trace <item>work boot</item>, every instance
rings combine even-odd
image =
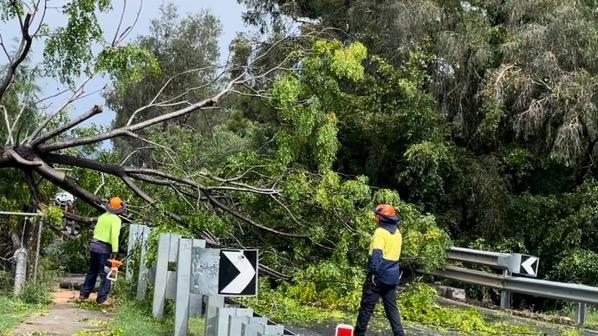
[[[81,296],[81,295],[76,299],[73,301],[76,303],[81,303],[89,299],[87,298],[89,297],[83,296]]]
[[[113,305],[111,300],[109,299],[104,300],[106,301],[100,302],[96,302],[99,306],[106,307],[111,307]]]

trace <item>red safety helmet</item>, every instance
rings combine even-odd
[[[380,224],[380,217],[384,217],[394,221],[397,222],[399,221],[399,217],[395,208],[392,206],[388,204],[380,204],[373,209],[373,212],[376,214],[375,219],[377,224]]]

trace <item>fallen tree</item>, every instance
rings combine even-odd
[[[371,207],[380,202],[392,203],[403,211],[405,238],[405,265],[435,267],[442,263],[445,248],[450,242],[446,233],[436,227],[434,217],[421,214],[415,207],[402,201],[396,191],[372,188],[365,177],[341,178],[332,168],[338,146],[336,118],[333,112],[320,109],[319,102],[343,99],[343,93],[334,89],[334,85],[362,79],[367,51],[359,42],[343,47],[337,42],[317,41],[327,30],[304,31],[300,37],[279,38],[255,45],[248,40],[237,41],[240,47],[226,66],[213,66],[218,73],[213,80],[200,85],[211,87],[210,94],[192,102],[184,94],[200,87],[185,88],[181,94],[165,97],[162,93],[184,73],[171,74],[148,102],[128,112],[126,122],[108,129],[86,129],[83,124],[103,112],[103,106],[96,105],[86,111],[64,118],[65,110],[83,97],[97,92],[86,89],[95,75],[107,74],[126,89],[130,83],[140,83],[140,72],[153,70],[153,56],[137,45],[121,45],[130,28],[121,31],[119,26],[112,40],[99,43],[105,48],[93,58],[87,47],[73,48],[72,35],[83,36],[84,41],[102,40],[90,25],[76,26],[78,20],[68,21],[67,28],[47,37],[44,65],[69,87],[61,92],[71,94],[53,111],[39,104],[49,99],[20,94],[24,60],[36,35],[29,32],[31,22],[35,22],[35,14],[45,2],[37,1],[24,19],[19,9],[12,13],[15,22],[21,22],[22,46],[14,55],[9,55],[0,102],[6,122],[2,132],[7,142],[0,149],[0,170],[16,171],[14,182],[26,185],[35,204],[47,204],[41,185],[51,185],[67,191],[97,210],[103,210],[106,194],[99,194],[108,179],[121,187],[120,192],[130,194],[130,217],[122,218],[127,222],[144,220],[169,229],[183,228],[190,233],[206,240],[209,246],[259,247],[263,251],[263,262],[285,270],[285,274],[264,266],[261,273],[280,279],[289,279],[288,274],[305,268],[310,277],[329,279],[330,274],[352,274],[356,280],[366,257],[369,234],[372,230]],[[185,128],[184,121],[189,115],[218,111],[225,100],[234,96],[241,100],[233,108],[238,110],[253,104],[261,104],[274,115],[276,120],[259,128],[267,137],[259,139],[259,144],[245,148],[233,158],[234,169],[224,163],[213,167],[195,166],[179,157],[177,147],[196,141],[195,131]],[[130,139],[135,145],[130,153],[115,153],[124,157],[100,158],[99,144],[118,139]],[[68,19],[74,16],[95,20],[93,9],[75,0],[64,8]],[[136,165],[127,163],[132,155],[145,149],[160,152],[170,163],[138,161]],[[186,143],[164,141],[171,126],[188,138]],[[83,184],[80,175],[91,174],[101,175],[101,182],[93,186]],[[91,225],[94,219],[84,215],[65,213],[66,218]],[[207,225],[210,221],[225,220],[220,227]],[[184,70],[185,74],[207,70],[206,68]],[[319,82],[333,84],[329,89],[314,84]],[[92,58],[85,63],[76,63],[86,55]],[[82,72],[79,68],[85,65],[95,71]],[[101,11],[105,3],[101,1],[96,4]],[[82,77],[80,84],[74,84],[76,78]]]
[[[156,200],[140,186],[139,182],[169,187],[181,195],[203,201],[213,207],[261,230],[285,237],[304,239],[306,235],[299,233],[278,231],[251,219],[227,204],[222,198],[228,192],[245,192],[276,196],[280,192],[273,187],[258,187],[232,180],[221,179],[211,175],[204,176],[218,181],[218,186],[206,186],[186,176],[177,176],[161,170],[107,163],[71,154],[73,149],[125,137],[137,139],[157,147],[162,146],[139,135],[144,129],[204,110],[215,109],[223,97],[257,78],[244,70],[265,56],[270,50],[254,49],[248,63],[225,66],[218,77],[227,77],[233,70],[238,74],[221,85],[209,83],[220,88],[217,93],[197,102],[170,99],[165,101],[160,101],[160,94],[170,84],[168,80],[150,103],[135,111],[126,125],[88,136],[68,137],[69,132],[95,116],[103,112],[103,106],[96,105],[86,112],[75,114],[65,122],[57,122],[58,117],[88,93],[85,88],[96,75],[116,71],[127,71],[126,66],[134,67],[132,56],[127,54],[123,42],[137,21],[141,7],[134,18],[132,25],[124,29],[118,27],[111,43],[107,43],[98,57],[98,64],[110,51],[116,51],[112,57],[129,57],[129,62],[123,69],[99,69],[94,73],[88,73],[74,89],[64,89],[61,93],[72,93],[55,111],[42,111],[45,116],[30,134],[22,139],[16,134],[17,128],[23,128],[23,118],[31,105],[37,106],[53,96],[29,101],[19,101],[11,106],[9,99],[20,79],[19,69],[24,66],[35,41],[41,41],[48,37],[43,32],[47,10],[50,10],[47,1],[38,0],[29,4],[10,0],[7,7],[2,9],[5,15],[19,24],[20,45],[12,55],[0,40],[8,62],[0,86],[0,109],[3,113],[5,145],[0,150],[0,169],[10,169],[22,172],[34,202],[42,207],[45,202],[39,189],[40,178],[71,194],[98,210],[103,210],[105,201],[93,191],[83,188],[74,177],[65,172],[74,166],[117,177],[138,197],[151,206],[157,205]],[[90,27],[75,26],[77,14],[93,21],[95,9],[108,10],[105,1],[94,2],[91,8],[76,0],[62,8],[68,22],[65,28],[59,28],[54,35],[46,40],[46,55],[50,45],[63,43],[66,50],[61,52],[54,51],[54,61],[63,62],[65,69],[56,70],[60,76],[77,75],[81,70],[76,68],[86,64],[64,65],[64,59],[90,54],[85,45],[102,36],[94,32],[96,21]],[[149,109],[161,106],[184,106],[168,113],[134,122],[136,116]],[[218,237],[207,230],[198,233],[212,246],[219,246]],[[65,212],[65,217],[87,224],[93,223],[94,219]],[[68,50],[77,46],[70,45],[78,35],[87,38],[80,50]],[[180,225],[185,226],[185,221],[175,213],[169,212],[167,216]],[[287,278],[282,274],[264,267],[265,273],[276,277]],[[274,67],[257,77],[272,74],[278,69]],[[126,3],[121,14],[121,25],[126,12]],[[72,79],[61,77],[67,83]],[[134,51],[144,56],[142,51]]]

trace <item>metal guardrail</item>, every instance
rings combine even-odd
[[[453,266],[448,266],[440,271],[432,272],[425,272],[428,274],[466,283],[483,286],[525,294],[542,297],[556,299],[593,304],[598,304],[598,287],[535,279],[519,277],[507,276]]]
[[[523,254],[511,254],[454,247],[448,250],[448,260],[453,261],[489,266],[501,270],[502,274],[491,273],[450,265],[438,271],[431,272],[419,271],[421,273],[436,276],[461,282],[493,288],[501,290],[501,308],[506,309],[510,307],[510,297],[512,292],[547,298],[577,302],[577,321],[581,324],[585,324],[585,304],[598,304],[598,287],[584,285],[542,280],[532,278],[511,276],[510,273],[520,273]],[[535,275],[537,274],[537,263]]]
[[[450,260],[470,263],[489,266],[500,269],[509,269],[513,266],[511,264],[512,254],[477,250],[467,248],[453,247],[448,250],[448,259]]]

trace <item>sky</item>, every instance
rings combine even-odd
[[[219,44],[221,51],[221,61],[225,60],[228,55],[228,46],[237,33],[251,30],[242,22],[242,14],[245,8],[233,0],[174,0],[170,1],[152,0],[128,0],[123,23],[124,27],[132,24],[141,5],[141,13],[135,26],[125,41],[132,42],[139,35],[143,35],[149,33],[150,21],[160,16],[159,9],[162,4],[170,2],[175,4],[182,16],[206,9],[219,18],[223,27],[223,32],[219,39]],[[114,10],[109,13],[102,13],[97,16],[104,31],[107,39],[111,41],[119,21],[124,0],[111,0]],[[76,101],[69,113],[76,115],[88,110],[94,105],[104,105],[104,100],[100,92],[96,92],[83,99]],[[5,43],[10,49],[16,47],[17,43],[16,38],[20,36],[17,21],[0,23],[0,32]],[[56,27],[65,24],[65,18],[60,12],[60,7],[68,1],[62,0],[49,0],[49,6],[55,7],[47,12],[45,21],[51,27]],[[39,97],[46,97],[65,89],[63,85],[52,79],[43,79],[40,83],[42,91]],[[105,112],[88,121],[98,124],[109,126],[116,113],[105,108]],[[38,41],[33,47],[31,55],[31,62],[35,64],[42,60],[43,44]],[[109,81],[105,78],[96,78],[87,85],[87,92],[91,93],[101,88]],[[47,110],[51,112],[63,104],[63,102],[70,97],[67,93],[47,101],[51,104]],[[6,57],[0,52],[0,64],[6,64]]]

